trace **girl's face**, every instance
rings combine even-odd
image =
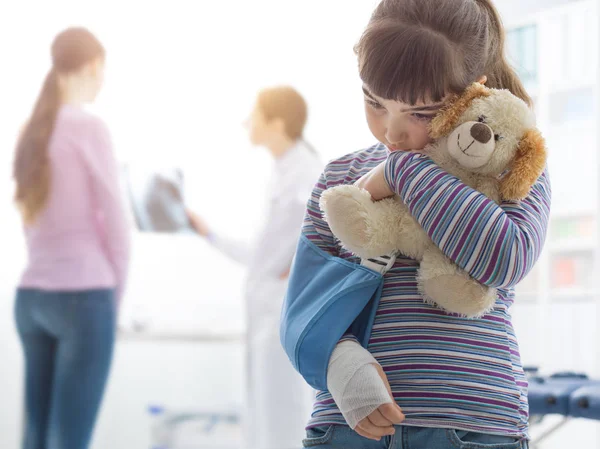
[[[428,126],[430,122],[442,106],[442,102],[428,104],[420,103],[413,106],[397,101],[383,99],[371,93],[367,86],[363,86],[366,116],[369,128],[376,139],[388,147],[389,151],[421,151],[431,140],[428,134]]]

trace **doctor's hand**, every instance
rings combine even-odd
[[[358,434],[366,438],[379,441],[382,436],[392,435],[395,433],[394,426],[400,424],[404,421],[405,417],[401,409],[396,403],[393,397],[390,385],[383,369],[379,364],[373,364],[377,369],[378,373],[385,384],[393,403],[387,403],[380,406],[366,418],[359,422],[355,429]]]
[[[191,225],[196,232],[201,236],[206,238],[210,234],[210,230],[205,221],[200,216],[188,209],[185,210]]]
[[[394,192],[389,186],[384,176],[385,162],[384,161],[362,177],[358,181],[354,182],[356,186],[366,190],[370,193],[373,200],[375,201],[395,195]]]

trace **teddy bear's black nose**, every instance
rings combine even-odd
[[[475,123],[471,128],[470,133],[473,138],[480,143],[485,144],[489,142],[492,138],[492,132],[490,128],[486,125],[482,123]]]

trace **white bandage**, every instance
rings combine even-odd
[[[350,427],[354,430],[360,421],[367,417],[380,406],[387,403],[392,403],[392,399],[375,366],[377,362],[372,355],[355,341],[344,341],[338,343],[329,361],[327,377],[328,388],[336,404]]]

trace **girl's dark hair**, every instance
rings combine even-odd
[[[45,80],[31,115],[21,134],[16,147],[13,171],[13,176],[16,182],[15,200],[26,223],[33,222],[46,203],[50,187],[50,167],[48,157],[48,144],[54,129],[54,125],[61,103],[61,95],[59,87],[59,75],[77,72],[87,64],[105,56],[105,50],[97,38],[90,32],[83,28],[70,28],[60,33],[55,39],[51,47],[52,67]]]
[[[355,50],[358,56],[360,76],[370,91],[380,97],[404,102],[413,105],[420,101],[438,102],[447,94],[460,93],[470,84],[487,75],[487,87],[507,89],[531,105],[531,100],[513,68],[508,63],[505,56],[505,32],[498,12],[490,0],[382,0],[375,10]]]

